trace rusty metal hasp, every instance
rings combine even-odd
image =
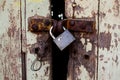
[[[95,31],[95,19],[93,18],[80,18],[76,19],[65,19],[60,22],[62,22],[62,26],[63,26],[68,29],[68,30],[77,32],[90,33],[94,33]],[[28,19],[28,30],[34,33],[38,33],[42,31],[49,31],[52,25],[53,26],[55,23],[57,26],[58,23],[59,22],[53,19],[48,18],[39,16],[37,15],[38,16],[33,16]]]

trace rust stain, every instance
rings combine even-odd
[[[30,45],[32,46],[28,49],[30,49],[30,53],[33,53],[38,55],[39,57],[43,57],[43,60],[49,59],[47,58],[51,56],[49,56],[50,54],[51,46],[51,42],[50,37],[48,33],[49,32],[42,32],[38,35],[37,36],[37,43]],[[37,49],[37,53],[36,54],[36,49]]]
[[[110,50],[111,42],[111,37],[112,39],[111,34],[110,32],[106,33],[105,32],[101,32],[99,35],[99,47],[105,49],[103,48],[107,48],[107,50]]]
[[[75,69],[74,74],[75,74],[74,77],[76,80],[75,76],[79,76],[81,73],[82,72],[77,70],[79,69],[76,67],[80,67],[81,65],[85,66],[83,67],[86,68],[86,69],[89,74],[90,78],[93,78],[95,73],[95,45],[94,41],[96,41],[96,37],[95,39],[96,34],[90,34],[88,35],[84,34],[81,38],[80,36],[82,35],[80,33],[76,33],[74,34],[76,38],[76,41],[71,45],[72,47],[70,51],[71,53],[72,58],[74,61],[74,65],[73,63],[74,67],[74,71]],[[87,39],[89,39],[89,41],[92,45],[92,50],[87,52],[86,53],[86,48],[85,50],[84,46],[87,42],[86,43]],[[83,36],[86,40],[85,39],[85,44],[82,44],[81,40],[80,42],[80,37],[81,39]]]
[[[119,6],[120,8],[119,0],[115,0],[114,3],[113,9],[114,13],[114,16],[117,16],[115,17],[119,16],[120,9]]]

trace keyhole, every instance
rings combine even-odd
[[[38,54],[39,50],[39,47],[36,47],[35,49],[35,53]]]
[[[84,58],[87,60],[89,60],[90,56],[86,54],[85,53]]]

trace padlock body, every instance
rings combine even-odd
[[[63,33],[58,36],[53,40],[54,42],[58,47],[61,51],[65,48],[75,40],[74,36],[67,30],[66,29]]]

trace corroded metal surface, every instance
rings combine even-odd
[[[95,29],[95,20],[92,18],[80,18],[82,19],[78,18],[80,19],[67,19],[63,21],[65,22],[63,22],[65,26],[66,28],[67,26],[67,30],[68,29],[75,32],[76,31],[77,32],[90,33],[94,33]]]
[[[20,18],[20,0],[0,0],[0,29],[1,27],[0,34],[0,80],[20,80],[22,79],[21,66],[21,35],[20,37],[21,33]]]
[[[93,22],[94,29],[90,29],[90,28],[86,30],[84,25],[81,26],[81,29],[83,26],[83,33],[82,31],[78,32],[73,32],[75,37],[76,37],[76,39],[75,43],[72,44],[70,50],[70,58],[68,67],[69,71],[68,72],[68,76],[67,80],[96,80],[97,78],[97,28],[98,30],[97,24],[98,24],[97,20],[98,4],[98,0],[94,0],[94,3],[93,0],[65,0],[66,8],[65,7],[66,13],[66,15],[68,19],[75,18],[73,19],[79,18],[83,18],[81,19],[88,18],[88,23],[86,20],[86,24],[89,24],[89,19],[92,18],[93,18],[93,21],[94,19],[96,23]],[[87,30],[91,32],[94,32],[92,33],[88,33],[86,32]],[[85,22],[85,20],[82,20],[84,24]],[[73,25],[74,25],[73,21],[72,24]],[[75,29],[78,30],[80,29]]]
[[[52,19],[41,16],[36,15],[31,17],[28,19],[28,25],[29,31],[36,33],[38,32],[45,31],[49,31],[50,27],[52,26],[53,20]]]
[[[79,32],[89,33],[93,33],[95,30],[95,19],[93,18],[85,18],[71,19],[66,19],[59,21],[57,21],[53,19],[47,18],[42,16],[34,15],[36,16],[29,17],[28,22],[28,30],[34,33],[40,34],[38,33],[44,31],[49,31],[52,26],[54,27],[54,30],[52,31],[56,31],[58,29],[60,32],[61,30],[62,29],[58,28],[62,26],[58,26],[61,24],[68,29],[72,31],[78,31],[76,32],[80,31]],[[57,29],[56,27],[57,25]]]
[[[77,32],[79,33],[74,33],[74,34],[76,38],[75,44],[74,42],[72,45],[70,46],[72,46],[70,50],[70,55],[73,61],[72,66],[70,62],[69,68],[70,67],[73,66],[73,79],[71,80],[83,79],[94,80],[95,74],[95,69],[96,63],[95,65],[96,61],[96,56],[95,54],[96,50],[97,46],[96,48],[96,44],[95,42],[97,41],[95,32],[94,34],[84,34]]]

